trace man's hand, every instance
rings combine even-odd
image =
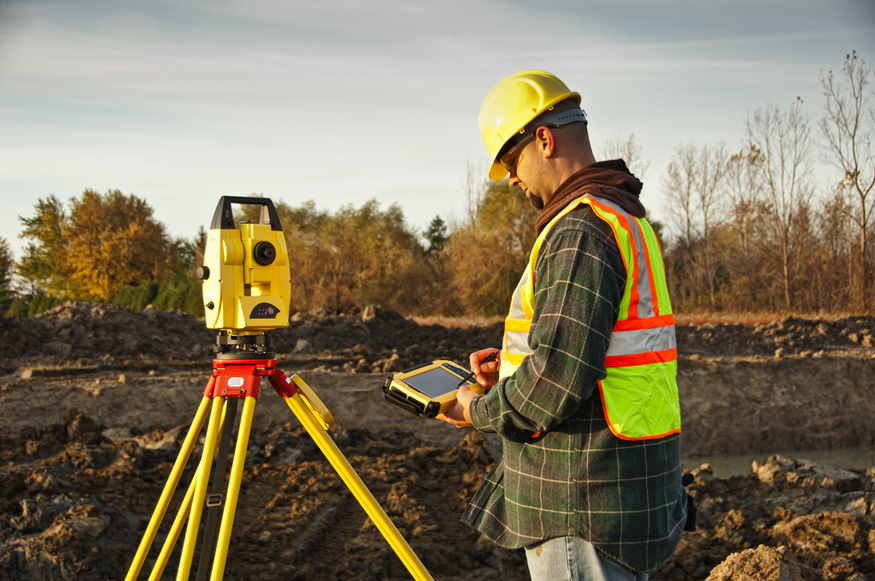
[[[456,405],[446,412],[437,415],[436,419],[444,421],[453,425],[458,428],[473,427],[470,416],[470,406],[471,402],[477,395],[464,385],[458,389]]]
[[[493,348],[488,348],[472,353],[469,357],[470,369],[474,372],[476,381],[485,389],[492,385],[494,377],[500,366],[500,359],[497,354],[500,350]],[[491,356],[493,356],[493,360],[483,363],[481,362]]]

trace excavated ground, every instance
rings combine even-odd
[[[0,318],[0,456],[0,579],[120,579],[125,574],[210,376],[214,333],[192,316],[148,310],[141,314],[105,305],[70,303],[33,319]],[[762,455],[749,474],[721,480],[706,466],[692,470],[696,478],[690,489],[699,504],[699,531],[686,533],[676,554],[652,580],[752,579],[761,580],[875,579],[875,469],[851,471],[768,455],[772,452],[869,446],[875,442],[875,318],[824,320],[788,318],[755,326],[725,325],[678,326],[679,378],[684,424],[684,457],[750,453]],[[451,328],[418,324],[391,312],[370,308],[360,318],[302,314],[272,338],[282,370],[300,374],[323,399],[338,423],[329,433],[435,579],[528,579],[523,553],[497,548],[458,521],[466,502],[502,451],[498,440],[415,417],[383,402],[379,387],[384,375],[441,356],[463,363],[471,350],[500,344],[501,326]],[[374,580],[410,578],[406,570],[290,411],[266,386],[257,405],[225,579]],[[179,549],[171,558],[163,578],[175,578]],[[140,578],[145,579],[158,552],[155,547]],[[170,526],[165,522],[157,537],[162,542]],[[194,468],[189,464],[182,478],[187,483]]]

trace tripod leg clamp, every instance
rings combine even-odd
[[[304,381],[301,377],[296,374],[289,378],[285,373],[276,368],[273,375],[267,377],[279,395],[285,398],[290,398],[296,394],[299,394],[309,410],[321,424],[324,430],[330,429],[335,423],[332,415],[322,401],[308,385]]]
[[[281,369],[274,369],[273,374],[267,376],[269,381],[280,396],[288,398],[293,396],[298,391],[295,384]]]

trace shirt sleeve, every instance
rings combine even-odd
[[[556,224],[541,245],[534,276],[534,313],[528,341],[533,353],[526,357],[513,375],[501,381],[487,394],[474,399],[470,408],[472,423],[479,431],[494,432],[511,441],[526,441],[535,433],[549,431],[574,415],[583,400],[591,396],[599,380],[606,376],[605,356],[617,318],[626,280],[625,267],[612,234],[608,237],[599,218],[597,226],[580,218],[580,211],[573,211]]]

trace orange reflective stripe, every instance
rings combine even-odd
[[[628,367],[673,361],[677,359],[677,348],[647,352],[638,354],[634,354],[611,356],[606,356],[605,361],[606,368]]]
[[[633,318],[648,318],[660,315],[660,302],[661,296],[658,287],[664,275],[660,250],[654,255],[649,243],[655,241],[655,248],[659,249],[658,242],[652,229],[645,219],[632,216],[611,200],[599,198],[588,194],[582,199],[589,204],[599,217],[611,224],[626,266],[628,278],[627,285],[630,291],[626,297],[625,312],[620,312],[620,319]],[[635,262],[635,268],[629,269],[628,264],[631,260]],[[621,229],[626,236],[619,237]],[[614,223],[620,224],[618,228]],[[669,308],[667,301],[665,307]]]
[[[672,314],[664,315],[642,319],[630,319],[619,321],[615,324],[614,331],[621,331],[638,330],[661,327],[674,325],[674,318]]]
[[[652,308],[654,316],[659,316],[659,306],[657,298],[656,284],[652,266],[648,244],[644,241],[643,230],[640,224],[637,224],[641,232],[646,263],[648,267],[646,273],[650,289]]]
[[[617,225],[611,220],[605,217],[603,214],[613,214],[610,210],[595,200],[592,196],[587,194],[583,197],[588,199],[590,207],[594,210],[597,216],[598,216],[610,226],[614,234],[615,240],[619,242],[622,239],[617,231]],[[629,259],[624,252],[620,249],[621,256],[627,271],[627,274],[629,270]]]
[[[596,207],[604,213],[614,216],[621,227],[629,237],[632,255],[627,261],[620,242],[622,239],[618,234],[612,221],[606,219],[611,225],[625,262],[629,280],[627,284],[630,290],[630,299],[627,313],[620,313],[621,318],[639,318],[638,304],[640,299],[638,285],[640,275],[639,260],[639,253],[634,235],[626,215],[604,202],[597,200],[594,196],[588,195],[591,206]]]

